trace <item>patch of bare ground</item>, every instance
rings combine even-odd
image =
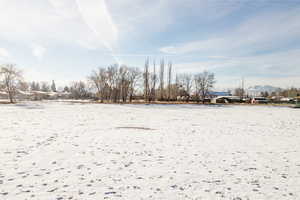
[[[127,127],[116,127],[116,129],[132,129],[145,130],[155,130],[155,129],[144,127],[133,127],[129,126]]]

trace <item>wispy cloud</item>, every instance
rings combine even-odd
[[[154,0],[150,1],[146,0],[109,0],[107,3],[108,8],[111,12],[113,18],[122,33],[121,37],[124,35],[134,37],[137,35],[149,36],[154,33],[167,31],[175,25],[179,25],[187,20],[191,21],[196,20],[199,22],[212,22],[228,15],[238,9],[241,3],[236,1],[203,0],[199,1],[191,0]]]
[[[3,48],[0,48],[0,58],[3,58],[1,59],[5,58],[9,58],[11,56],[7,49]]]
[[[98,48],[105,48],[102,42],[82,19],[82,13],[79,11],[75,1],[71,0],[51,0],[45,1],[33,0],[29,3],[25,1],[11,0],[1,0],[0,5],[1,12],[0,13],[0,18],[9,20],[0,20],[0,38],[8,41],[15,42],[29,46],[33,43],[38,43],[42,45],[54,46],[63,45],[71,45],[92,44]],[[107,29],[104,23],[100,24],[103,29]],[[92,1],[89,1],[90,7],[93,7]],[[96,2],[94,11],[98,8]],[[98,13],[102,13],[101,9]],[[99,23],[98,19],[95,23]],[[83,45],[82,47],[87,47]]]
[[[116,62],[120,62],[136,66],[143,66],[146,56],[158,60],[163,57],[172,60],[179,72],[198,72],[204,69],[214,71],[220,80],[229,83],[228,77],[235,78],[244,75],[255,82],[260,76],[264,80],[270,80],[275,77],[287,84],[287,77],[294,77],[299,74],[300,24],[300,5],[291,0],[285,1],[261,1],[257,0],[249,1],[191,0],[121,0],[30,0],[30,2],[17,0],[0,0],[0,59],[12,60],[21,66],[29,66],[26,70],[40,72],[33,78],[40,78],[51,79],[57,76],[63,79],[68,75],[72,74],[72,79],[82,79],[94,66],[107,65]],[[60,75],[55,72],[61,68]]]
[[[260,55],[246,56],[234,57],[230,57],[219,59],[211,59],[203,61],[192,62],[188,63],[177,63],[176,66],[178,72],[188,72],[193,73],[198,72],[204,70],[208,70],[216,73],[220,81],[221,79],[221,84],[228,83],[232,85],[232,82],[239,80],[243,77],[247,78],[249,82],[247,83],[258,84],[275,84],[278,86],[285,86],[300,85],[300,78],[299,80],[300,73],[300,60],[298,59],[300,56],[300,49],[295,50],[290,50],[283,52],[279,52],[271,53]]]
[[[41,60],[46,52],[46,48],[38,44],[32,44],[31,46],[32,50],[32,54],[37,58],[40,60]]]
[[[192,61],[188,62],[182,62],[176,63],[180,71],[188,71],[192,73],[203,70],[210,70],[216,72],[220,78],[225,80],[227,76],[234,80],[237,77],[246,76],[250,80],[262,83],[266,80],[272,80],[278,78],[284,86],[292,83],[299,83],[298,79],[300,72],[300,63],[299,59],[300,55],[299,37],[300,33],[300,9],[296,7],[292,9],[280,11],[264,12],[247,19],[235,26],[224,30],[219,33],[214,33],[205,39],[189,41],[162,47],[158,50],[163,53],[174,55],[179,57],[185,55],[194,55]],[[278,84],[278,81],[273,82]]]
[[[112,50],[116,43],[118,38],[118,31],[116,26],[113,21],[107,8],[106,4],[104,0],[92,0],[88,1],[84,0],[76,0],[78,7],[83,18],[85,22],[92,31],[101,41],[108,49]]]
[[[264,13],[248,20],[231,30],[226,30],[218,34],[213,34],[216,36],[205,39],[193,41],[189,41],[185,43],[178,44],[174,44],[160,48],[159,50],[164,53],[175,54],[183,54],[195,52],[215,53],[215,52],[227,54],[230,53],[236,55],[242,53],[252,53],[258,51],[268,50],[288,44],[296,39],[299,40],[300,28],[300,14],[300,8],[295,8],[295,9],[283,12],[276,12]]]

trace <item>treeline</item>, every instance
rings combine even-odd
[[[65,86],[60,92],[69,93],[69,98],[80,99],[88,99],[92,98],[104,102],[131,102],[134,100],[143,100],[147,102],[158,101],[173,101],[178,100],[187,101],[194,100],[199,102],[204,100],[208,95],[209,91],[213,88],[215,81],[214,74],[206,71],[194,75],[190,74],[175,74],[173,67],[172,62],[166,62],[163,58],[157,65],[155,61],[150,62],[149,58],[145,62],[144,69],[135,67],[131,67],[124,65],[119,66],[117,64],[106,67],[101,67],[91,72],[86,81],[74,81],[69,86]],[[56,84],[53,80],[52,83],[42,82],[25,82],[22,75],[22,72],[13,65],[1,65],[0,82],[1,80],[1,89],[7,93],[11,102],[13,102],[14,98],[18,91],[43,92],[57,92]]]
[[[279,96],[292,98],[296,97],[300,95],[300,88],[296,88],[293,87],[286,89],[281,89],[277,91],[270,92],[264,91],[266,92],[261,92],[261,94],[260,95],[264,97],[268,97]]]
[[[292,88],[283,89],[279,88],[275,91],[270,92],[268,91],[262,91],[258,94],[256,94],[256,96],[265,97],[265,98],[278,97],[294,98],[300,96],[300,88],[290,87]],[[241,97],[250,97],[252,96],[248,94],[247,91],[241,88],[235,88],[233,91],[233,95]]]
[[[0,65],[0,96],[5,92],[10,102],[14,102],[16,96],[20,93],[31,95],[37,100],[46,98],[50,95],[52,99],[55,98],[84,99],[91,99],[102,102],[110,102],[114,103],[125,102],[130,102],[139,100],[147,102],[160,101],[183,101],[188,102],[190,101],[203,102],[211,96],[211,91],[216,81],[213,73],[206,71],[194,74],[182,73],[175,73],[172,62],[167,62],[163,59],[156,63],[155,60],[146,59],[144,67],[140,68],[123,65],[112,65],[105,67],[99,67],[91,72],[85,81],[75,81],[64,87],[57,87],[55,82],[26,82],[22,76],[22,72],[13,65],[9,64],[4,65]],[[294,97],[300,94],[300,89],[294,88],[281,90],[276,93],[270,93],[265,92],[260,95],[266,97],[273,96]],[[231,94],[242,97],[248,96],[242,88],[236,88]],[[55,93],[60,95],[53,96]]]
[[[195,100],[204,102],[204,99],[208,96],[209,92],[213,87],[215,82],[214,74],[206,71],[194,75],[190,74],[174,74],[173,70],[173,66],[171,62],[166,63],[162,58],[158,66],[154,60],[150,65],[150,61],[148,58],[145,63],[143,72],[140,68],[129,67],[124,65],[113,65],[108,67],[95,69],[88,78],[89,83],[96,89],[95,93],[97,98],[102,102],[107,101],[116,103],[117,102],[132,102],[132,100],[143,100],[147,102],[158,101],[173,101],[178,100],[189,101],[193,98]]]

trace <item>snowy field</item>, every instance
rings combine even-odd
[[[75,200],[126,199],[132,200],[137,199],[229,199],[240,200],[248,199],[259,200],[300,199],[300,109],[259,106],[212,106],[190,105],[105,105],[61,103],[25,103],[16,105],[0,105],[0,200],[24,200],[28,199],[45,200],[60,200],[71,199]]]

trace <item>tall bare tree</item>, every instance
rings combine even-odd
[[[129,94],[130,84],[129,75],[129,71],[127,66],[124,65],[119,68],[119,84],[118,82],[119,88],[120,96],[123,102],[126,102],[127,98]]]
[[[141,77],[142,73],[139,68],[129,68],[129,78],[130,82],[129,91],[129,101],[132,102],[133,96],[136,89],[138,83]]]
[[[120,102],[118,101],[126,102],[127,100],[132,101],[132,98],[137,85],[141,77],[141,71],[137,68],[132,68],[125,65],[120,66],[118,65],[113,65],[106,68],[100,68],[96,71],[92,71],[91,75],[88,78],[89,82],[91,82],[94,87],[97,91],[97,95],[103,103],[105,99],[112,102]]]
[[[76,99],[83,99],[88,97],[88,92],[86,84],[82,81],[77,81],[73,82],[70,88],[71,96]]]
[[[108,78],[107,82],[109,91],[108,90],[109,99],[114,102],[117,102],[118,100],[118,92],[119,94],[118,87],[118,83],[119,79],[118,74],[118,65],[114,64],[116,65],[109,66],[107,69]]]
[[[160,67],[159,80],[160,84],[159,88],[160,92],[160,100],[164,100],[164,72],[165,66],[164,59],[162,59],[160,63]]]
[[[238,96],[242,99],[245,93],[244,89],[242,88],[235,88],[234,93],[235,96]]]
[[[156,64],[154,60],[153,62],[153,71],[151,75],[151,79],[150,94],[150,99],[151,101],[155,101],[156,97],[156,87],[157,81],[156,68]]]
[[[200,96],[203,104],[205,102],[205,98],[208,97],[210,91],[213,87],[215,82],[215,78],[214,74],[207,71],[205,71],[201,73],[195,75],[194,78],[197,100],[198,101],[200,100]]]
[[[149,68],[149,58],[147,58],[145,62],[144,71],[144,100],[149,102],[150,98],[149,99],[150,95],[150,90],[149,81],[150,77]]]
[[[185,92],[187,96],[186,97],[186,101],[189,102],[191,94],[192,82],[192,75],[190,74],[183,74],[180,76],[182,87],[183,87]]]
[[[97,90],[97,94],[96,94],[102,103],[104,102],[105,88],[106,90],[107,80],[107,74],[105,69],[103,68],[98,68],[98,70],[96,71],[92,71],[91,75],[88,78],[89,80],[94,86]]]
[[[171,97],[171,91],[172,77],[172,64],[173,63],[169,62],[168,67],[168,101],[170,101]]]
[[[30,87],[28,82],[22,81],[18,81],[17,86],[18,89],[22,91],[28,91]]]
[[[0,79],[3,84],[4,90],[7,92],[10,103],[14,103],[15,97],[17,90],[17,86],[18,82],[22,80],[22,72],[15,67],[15,65],[10,64],[6,64],[1,66],[0,67]]]

